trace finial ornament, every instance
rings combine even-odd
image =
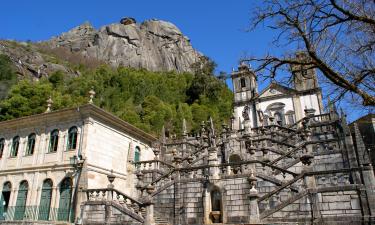
[[[47,108],[45,112],[46,113],[48,113],[52,111],[53,100],[52,99],[50,95],[49,98],[46,102],[47,102]]]
[[[95,96],[96,92],[94,91],[94,87],[91,87],[91,90],[89,92],[90,97],[89,104],[93,104],[93,99]]]

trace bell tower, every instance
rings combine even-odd
[[[237,105],[244,105],[244,104],[249,102],[257,93],[257,87],[256,76],[253,71],[250,70],[249,66],[242,62],[239,66],[237,71],[233,71],[231,75],[233,85],[234,97],[234,103]]]
[[[293,64],[291,65],[291,69],[293,76],[293,80],[295,89],[298,91],[302,91],[314,89],[319,88],[315,69],[310,67],[312,67],[312,65],[299,65]],[[304,52],[297,52],[296,55],[296,59],[300,62],[307,63],[311,60],[309,56]]]
[[[238,67],[238,71],[233,71],[231,75],[233,87],[234,97],[234,123],[233,125],[235,129],[242,129],[244,120],[243,116],[245,112],[248,117],[253,125],[252,127],[256,126],[256,120],[257,122],[255,111],[256,111],[255,106],[253,99],[258,95],[257,82],[256,76],[254,72],[250,69],[248,65],[243,62],[242,61]]]

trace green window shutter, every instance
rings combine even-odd
[[[40,202],[39,207],[39,214],[38,219],[41,220],[49,220],[49,216],[51,208],[52,189],[52,181],[50,180],[46,180],[43,184]]]
[[[27,196],[28,192],[28,185],[27,181],[22,181],[19,187],[16,203],[15,210],[14,219],[17,220],[22,220],[24,217],[25,213]]]
[[[68,178],[67,178],[63,180],[60,186],[60,199],[58,211],[58,221],[69,221],[69,216],[71,209],[71,201],[72,189],[71,180]]]

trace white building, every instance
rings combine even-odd
[[[151,143],[155,141],[154,137],[129,124],[109,113],[91,104],[83,106],[51,112],[0,122],[0,178],[1,202],[5,205],[1,209],[2,219],[11,220],[58,220],[63,221],[74,220],[75,215],[79,215],[82,189],[93,188],[106,188],[109,183],[107,176],[111,174],[116,176],[114,183],[118,189],[131,196],[135,196],[135,187],[132,161],[154,159]]]
[[[249,119],[251,128],[274,123],[281,125],[291,125],[305,116],[305,108],[317,115],[323,112],[322,96],[321,89],[318,85],[316,74],[314,69],[309,69],[305,66],[295,66],[291,67],[293,75],[293,88],[286,87],[280,84],[273,82],[267,87],[259,93],[256,74],[245,64],[240,64],[238,71],[234,71],[231,76],[233,85],[234,97],[234,106],[233,125],[235,129],[243,129],[245,119]],[[304,53],[299,53],[296,57],[305,57]]]

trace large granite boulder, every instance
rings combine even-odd
[[[88,57],[92,57],[110,64],[114,66],[119,66],[119,65],[137,68],[143,68],[154,71],[166,71],[173,70],[181,72],[191,70],[191,65],[199,60],[201,54],[192,47],[188,38],[172,23],[160,20],[147,20],[140,24],[136,23],[135,19],[129,17],[121,19],[120,23],[111,24],[102,27],[96,31],[90,24],[86,23],[46,42],[53,48],[63,47],[73,52],[78,52],[84,56]]]

